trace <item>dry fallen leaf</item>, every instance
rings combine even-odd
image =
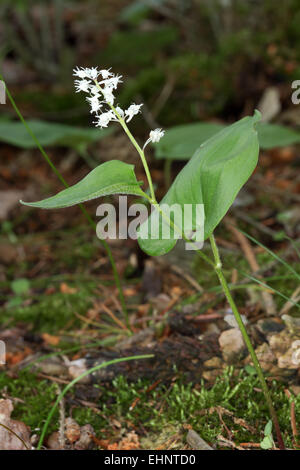
[[[60,337],[48,334],[49,333],[43,333],[42,336],[43,339],[47,345],[51,345],[55,346],[59,344],[60,340]]]
[[[0,402],[0,450],[27,450],[31,449],[30,436],[30,432],[28,427],[24,423],[10,418],[11,414],[13,410],[13,404],[11,400],[7,399],[1,399]]]
[[[69,286],[65,283],[61,283],[60,288],[61,293],[66,294],[73,294],[77,292],[77,289]]]

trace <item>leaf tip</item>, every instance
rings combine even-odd
[[[261,122],[262,116],[262,115],[260,111],[256,109],[255,109],[253,117],[254,123],[255,124],[259,122],[260,120]]]

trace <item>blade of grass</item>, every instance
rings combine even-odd
[[[110,365],[122,362],[143,359],[148,359],[154,357],[153,353],[148,355],[130,356],[131,357],[120,358],[105,362],[90,369],[86,371],[79,376],[72,380],[62,391],[57,398],[48,415],[45,423],[43,427],[39,441],[37,446],[37,450],[41,450],[40,449],[42,445],[49,425],[55,411],[61,400],[70,389],[79,381],[83,378],[92,373],[102,368],[108,367]]]
[[[290,242],[293,247],[299,258],[300,260],[300,253],[299,249],[297,245],[293,239],[286,235],[285,234],[285,238],[290,241]]]
[[[29,134],[32,138],[35,143],[48,164],[61,182],[66,188],[70,187],[63,177],[57,169],[48,155],[27,123],[17,105],[6,85],[5,80],[0,72],[0,79],[4,82],[7,95],[17,115],[23,124]],[[128,315],[128,313],[119,275],[117,269],[116,264],[114,259],[110,248],[108,244],[105,240],[99,240],[106,251],[108,257],[112,268],[115,281],[119,294],[119,296],[127,327],[130,331],[130,325]],[[93,229],[96,230],[96,225],[82,204],[80,204],[79,207]]]
[[[248,274],[243,271],[238,269],[238,271],[246,277],[259,284],[267,289],[271,290],[272,291],[286,300],[291,302],[292,303],[300,309],[300,304],[296,302],[289,297],[286,296],[276,289],[258,279]]]
[[[272,257],[285,266],[288,270],[294,274],[296,278],[300,280],[300,274],[296,272],[296,270],[290,266],[287,262],[275,253],[270,249],[257,240],[246,232],[245,232],[239,228],[237,228],[239,231],[249,239],[262,248],[268,252]]]

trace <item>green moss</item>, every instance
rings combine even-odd
[[[68,323],[72,321],[72,328],[78,326],[80,322],[73,313],[75,312],[83,315],[91,305],[95,286],[95,282],[91,281],[87,283],[68,283],[69,287],[77,287],[77,292],[70,294],[64,294],[58,292],[51,295],[43,294],[38,294],[33,297],[33,304],[14,307],[12,316],[12,308],[8,308],[2,309],[1,320],[1,324],[11,325],[20,322],[26,322],[31,324],[34,331],[54,333],[65,327]]]
[[[12,417],[22,421],[30,427],[33,432],[37,428],[41,428],[50,410],[53,403],[57,396],[57,385],[44,380],[39,380],[34,374],[24,371],[23,372],[19,372],[17,378],[13,379],[6,374],[0,374],[0,388],[2,392],[5,391],[8,396],[13,398],[17,398],[19,400],[14,401],[14,409]],[[56,413],[50,427],[50,432],[57,428],[57,423],[58,413]]]
[[[120,422],[123,430],[134,429],[143,436],[147,432],[143,445],[149,448],[150,442],[154,443],[155,437],[171,428],[183,432],[183,425],[190,425],[203,439],[212,444],[217,443],[217,436],[225,433],[216,408],[221,406],[233,415],[223,414],[224,421],[233,434],[233,439],[236,444],[243,442],[260,442],[263,437],[263,430],[269,418],[268,411],[262,394],[259,390],[259,384],[255,375],[249,374],[244,370],[238,374],[230,367],[219,378],[211,389],[206,389],[203,383],[196,385],[184,384],[183,379],[173,383],[171,387],[161,385],[149,392],[149,382],[140,379],[135,383],[128,383],[126,379],[120,376],[114,380],[111,386],[95,385],[99,392],[98,406],[99,413],[88,407],[74,407],[74,397],[72,401],[72,415],[80,425],[92,424],[99,438],[117,439],[116,431],[112,430],[111,421],[114,417]],[[15,403],[14,417],[23,421],[33,429],[42,425],[50,409],[57,394],[56,385],[37,379],[34,375],[27,372],[21,372],[13,382],[5,373],[0,378],[0,388],[5,390],[9,396],[19,398],[23,401]],[[284,386],[274,381],[270,384],[271,395],[277,410],[281,429],[287,446],[293,447],[290,419],[290,410],[291,400],[295,402],[296,420],[300,418],[300,396],[288,399],[284,391]],[[238,423],[237,418],[241,418],[255,429],[253,433]],[[57,412],[51,423],[50,431],[58,429],[58,417]],[[66,416],[71,412],[68,408],[71,403],[69,394],[66,398]],[[135,407],[130,407],[138,399]],[[75,397],[74,390],[70,394]]]

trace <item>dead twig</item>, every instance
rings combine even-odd
[[[63,449],[65,448],[65,403],[64,398],[62,398],[59,403],[59,433],[58,437],[60,448]],[[60,395],[61,394],[61,390],[58,384],[57,387],[57,394]]]
[[[298,286],[296,290],[293,293],[290,299],[284,305],[280,311],[279,314],[281,316],[288,313],[291,308],[295,305],[294,302],[298,302],[300,299],[300,286]]]
[[[290,413],[291,419],[291,426],[293,435],[294,445],[297,446],[298,433],[297,428],[295,412],[295,403],[293,400],[291,403]]]
[[[101,306],[102,309],[112,318],[114,322],[120,326],[123,330],[127,330],[127,327],[122,323],[120,319],[118,319],[114,313],[113,313],[111,309],[106,306],[105,303],[102,303]]]

